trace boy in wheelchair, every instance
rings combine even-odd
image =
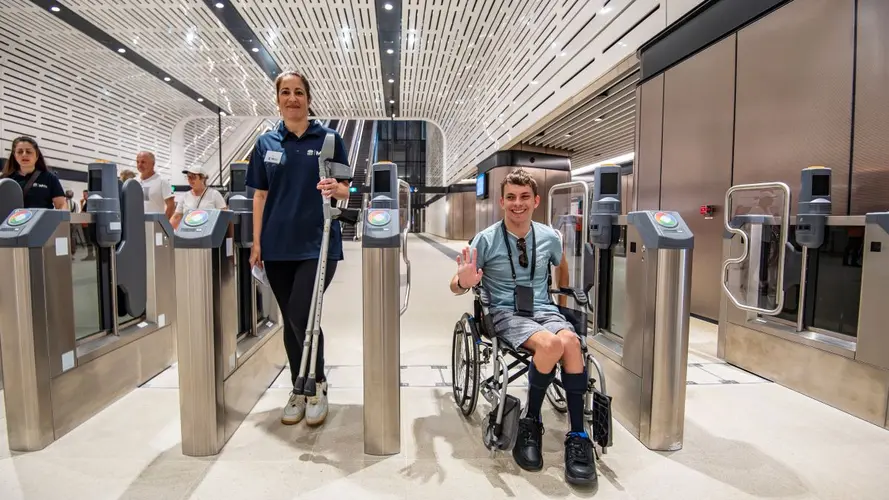
[[[556,365],[561,362],[561,379],[570,418],[570,429],[565,438],[565,478],[572,484],[590,485],[597,482],[593,444],[584,427],[584,396],[588,388],[588,375],[580,338],[574,327],[551,301],[549,293],[549,266],[559,266],[562,262],[562,244],[559,234],[549,226],[531,221],[533,212],[540,202],[536,181],[524,170],[519,169],[508,174],[501,184],[501,204],[505,218],[480,232],[458,258],[458,269],[450,284],[452,293],[462,294],[481,284],[490,303],[488,325],[493,325],[493,336],[515,350],[522,348],[532,353],[532,360],[528,368],[529,388],[525,411],[520,420],[513,455],[517,465],[528,471],[539,471],[544,467],[541,446],[543,430],[541,411],[546,392],[555,377]]]

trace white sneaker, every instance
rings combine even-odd
[[[306,413],[307,399],[305,395],[297,395],[291,392],[288,402],[285,406],[282,413],[281,422],[286,425],[293,425],[299,423],[304,418]]]
[[[322,424],[325,420],[328,414],[328,401],[327,394],[328,386],[326,381],[317,385],[316,391],[316,395],[308,398],[308,405],[306,411],[306,424],[313,426]]]

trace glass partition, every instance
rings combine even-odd
[[[626,244],[627,238],[627,226],[623,225],[617,232],[617,241],[612,245],[610,253],[610,270],[608,282],[609,309],[608,320],[606,324],[606,330],[623,339],[626,332],[626,316],[624,312],[626,308],[627,286],[626,288],[627,262]]]
[[[828,226],[824,243],[816,250],[809,250],[809,287],[811,319],[805,322],[815,328],[856,338],[858,326],[865,226]]]
[[[100,276],[97,256],[99,252],[95,245],[85,240],[75,239],[72,257],[72,275],[74,310],[74,323],[75,339],[79,341],[104,331],[102,310],[103,306],[103,298],[100,292]]]

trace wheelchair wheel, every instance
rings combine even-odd
[[[567,413],[568,409],[564,390],[556,385],[555,383],[551,383],[548,388],[545,394],[546,398],[556,411],[563,414]]]
[[[467,313],[456,323],[453,336],[452,349],[452,386],[455,402],[460,409],[464,416],[470,416],[474,411],[477,403],[479,387],[479,349],[471,330],[474,321]]]

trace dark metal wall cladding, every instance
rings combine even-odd
[[[855,110],[854,155],[852,172],[851,215],[860,215],[869,212],[889,210],[889,63],[887,52],[889,45],[889,3],[885,0],[859,0],[858,11],[858,31],[856,95]]]
[[[721,207],[727,190],[731,187],[735,64],[735,37],[731,36],[667,71],[665,75],[661,191],[661,209],[678,211],[696,237],[693,260],[691,312],[712,319],[718,319],[721,294],[720,275],[723,228],[721,211],[708,221],[699,214],[699,207],[706,204]]]
[[[659,208],[660,190],[663,103],[664,81],[663,73],[637,88],[639,125],[637,153],[634,162],[637,203],[637,210],[655,209]]]
[[[793,190],[792,212],[796,212],[795,201],[799,198],[800,170],[814,164],[832,168],[833,215],[847,215],[853,71],[853,24],[854,0],[796,0],[738,32],[737,81],[734,184],[774,181],[785,181]]]

